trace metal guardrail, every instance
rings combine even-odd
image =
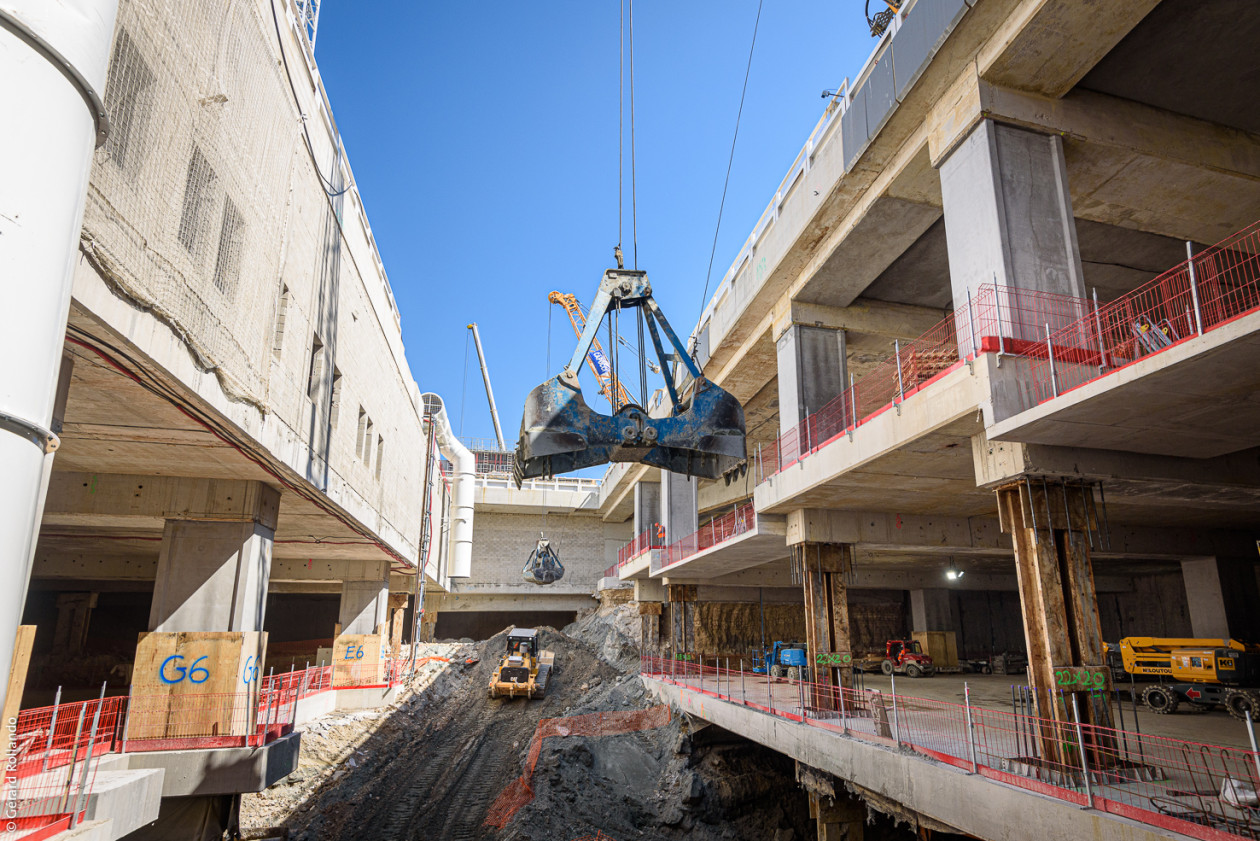
[[[750,500],[735,510],[712,520],[693,533],[663,548],[660,569],[664,569],[679,563],[701,552],[755,528],[756,516],[753,504]]]
[[[963,704],[897,695],[894,675],[891,692],[842,688],[823,683],[778,679],[746,670],[692,655],[687,659],[644,656],[640,673],[690,691],[851,738],[912,752],[998,782],[1199,839],[1260,838],[1260,754],[1253,750],[1192,742],[1082,723],[1078,714],[1064,722],[973,705],[965,688]],[[1074,708],[1071,692],[1058,702]],[[1053,745],[1058,758],[1047,757],[1045,745]]]

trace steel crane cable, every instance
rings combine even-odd
[[[629,59],[630,93],[631,171],[632,191],[632,219],[633,261],[634,269],[638,271],[637,254],[637,191],[636,168],[635,117],[634,53],[633,16],[633,0],[629,0]]]
[[[718,238],[729,182],[747,88],[763,4],[765,0],[760,0],[754,26],[735,126],[724,184],[717,219],[704,290],[700,304],[700,310],[702,314],[707,300],[707,291],[709,287]]]

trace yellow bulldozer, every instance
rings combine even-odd
[[[538,633],[536,629],[514,628],[508,632],[506,653],[496,668],[489,684],[489,698],[509,697],[542,698],[545,694],[554,663],[554,652],[539,649]]]
[[[1260,720],[1260,646],[1229,639],[1128,637],[1120,640],[1119,651],[1124,670],[1132,675],[1154,677],[1162,682],[1146,687],[1142,699],[1153,712],[1164,714],[1173,713],[1183,701],[1202,710],[1220,704],[1237,719]]]

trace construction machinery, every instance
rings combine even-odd
[[[500,451],[507,450],[503,436],[495,402],[489,374],[477,324],[473,322],[466,326],[472,333],[481,369],[497,443]]]
[[[591,349],[587,356],[588,365],[601,384],[600,392],[614,409],[630,404],[630,398],[621,383],[614,375],[607,355],[597,337],[593,339]],[[561,305],[565,310],[575,332],[580,340],[586,324],[586,317],[576,295],[554,291],[548,297],[549,303]]]
[[[1234,718],[1260,720],[1260,646],[1229,639],[1128,637],[1120,640],[1119,650],[1124,670],[1131,675],[1154,677],[1162,682],[1146,687],[1142,699],[1153,712],[1170,715],[1184,702],[1201,711],[1221,704]]]
[[[806,644],[801,642],[791,642],[775,641],[771,649],[754,652],[754,663],[752,671],[759,674],[768,674],[772,677],[786,677],[790,680],[799,680],[803,677],[808,677],[807,673],[808,661]]]
[[[881,659],[877,654],[854,661],[854,669],[861,671],[879,671],[886,675],[903,674],[913,678],[934,675],[936,670],[932,657],[924,653],[918,640],[887,640],[884,655]]]
[[[491,699],[502,697],[542,698],[545,694],[554,663],[554,652],[539,649],[538,630],[514,627],[507,634],[507,651],[496,668],[489,684],[489,695]]]
[[[565,570],[559,559],[558,554],[550,540],[541,536],[522,571],[522,576],[526,582],[546,585],[551,584],[563,577]]]
[[[574,353],[561,374],[534,388],[525,402],[514,472],[518,486],[525,478],[548,477],[611,462],[634,462],[652,465],[675,473],[715,479],[742,466],[746,457],[745,428],[742,406],[736,398],[707,380],[654,301],[646,272],[619,268],[606,270]],[[617,379],[621,314],[637,322],[640,338],[646,327],[659,360],[670,402],[666,417],[650,417],[645,408],[631,402],[618,406],[615,396],[612,417],[596,413],[584,402],[577,374],[591,350],[599,327],[607,315],[609,323],[612,377]],[[639,343],[640,380],[646,397],[646,355],[642,338]],[[674,350],[667,356],[661,333]],[[691,376],[689,381],[680,376],[680,370]]]

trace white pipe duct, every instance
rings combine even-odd
[[[5,369],[0,381],[0,518],[0,617],[0,675],[8,675],[46,491],[46,478],[58,440],[50,431],[70,301],[72,272],[76,258],[93,150],[104,138],[107,127],[102,101],[118,0],[0,0],[0,111],[5,129],[0,132],[0,355]]]
[[[450,579],[468,579],[471,575],[472,540],[473,528],[473,507],[476,479],[476,457],[453,435],[442,399],[434,393],[426,393],[422,396],[426,412],[432,416],[432,432],[436,434],[439,452],[451,462],[454,469],[452,493],[453,497],[450,537],[450,558],[447,573]]]

